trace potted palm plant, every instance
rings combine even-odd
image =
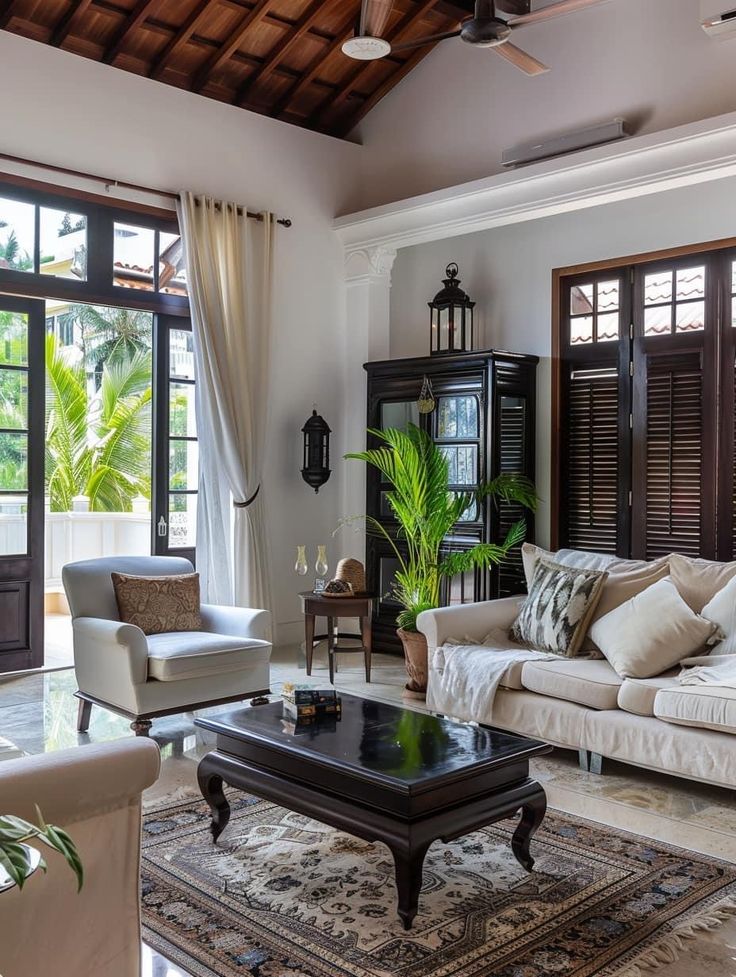
[[[454,551],[448,550],[447,537],[468,508],[479,500],[487,498],[517,503],[531,510],[536,509],[537,497],[533,484],[526,477],[516,474],[503,474],[476,490],[460,492],[450,490],[447,458],[426,432],[411,424],[406,430],[390,429],[368,431],[381,444],[365,451],[347,454],[345,458],[360,460],[376,468],[392,487],[385,496],[398,528],[395,537],[377,520],[366,516],[368,531],[381,535],[390,545],[399,564],[391,594],[402,608],[397,618],[398,633],[403,645],[409,679],[408,692],[421,695],[426,691],[427,671],[427,644],[424,635],[417,631],[416,622],[420,612],[440,606],[442,581],[475,568],[486,569],[501,562],[526,536],[526,523],[522,518],[512,525],[503,541],[496,543],[479,543],[472,547]]]

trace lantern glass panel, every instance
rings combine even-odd
[[[451,348],[450,343],[450,309],[446,307],[439,310],[440,323],[439,330],[439,350],[443,352],[447,351]]]

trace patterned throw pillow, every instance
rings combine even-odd
[[[176,631],[197,631],[202,629],[200,610],[200,589],[198,573],[167,576],[145,576],[129,575],[113,572],[111,575],[121,621],[138,626],[146,635]]]
[[[537,562],[528,595],[510,632],[512,640],[523,646],[572,658],[576,656],[584,640],[589,622],[600,598],[608,574],[604,571],[570,568],[542,556]]]

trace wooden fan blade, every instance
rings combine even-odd
[[[510,18],[507,22],[511,27],[517,27],[522,25],[544,21],[563,15],[586,9],[609,0],[559,0],[559,2],[529,13]]]
[[[394,5],[394,0],[362,0],[359,32],[361,36],[382,37]]]
[[[528,75],[534,76],[548,72],[550,68],[519,48],[509,42],[506,42],[502,44],[494,46],[492,50],[523,71]]]
[[[427,36],[411,41],[395,45],[391,45],[391,52],[399,52],[425,46],[429,44],[433,44],[446,39],[459,36],[461,32],[459,28],[457,30],[445,32]]]

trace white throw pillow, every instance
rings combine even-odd
[[[717,625],[721,631],[726,638],[714,646],[713,651],[715,655],[736,654],[736,575],[721,589],[717,592],[701,611],[701,616],[707,620]]]
[[[703,648],[719,626],[693,613],[679,593],[668,576],[640,592],[595,622],[588,633],[619,676],[631,678],[646,678],[657,675]]]

